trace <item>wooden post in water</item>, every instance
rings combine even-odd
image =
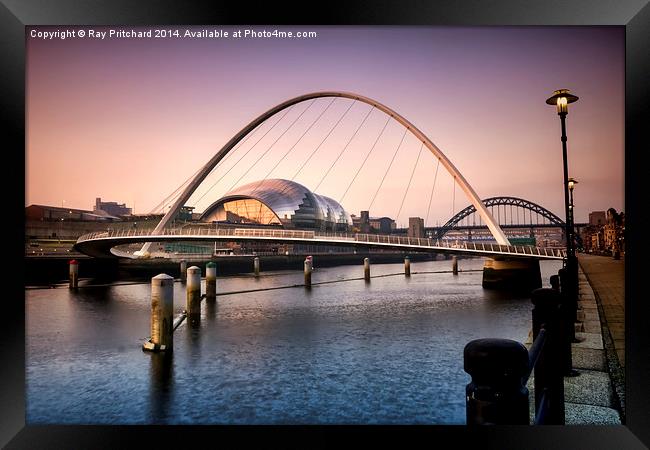
[[[411,276],[410,267],[410,260],[409,256],[406,256],[404,260],[404,268],[406,278]]]
[[[201,269],[195,265],[187,269],[187,297],[186,306],[189,322],[192,326],[196,325],[200,322],[201,300]]]
[[[304,283],[306,288],[311,288],[312,278],[313,263],[311,257],[307,257],[304,262]]]
[[[364,258],[364,278],[367,283],[370,282],[370,263],[369,258]]]
[[[206,266],[206,301],[216,301],[216,263],[209,261]]]
[[[260,269],[260,262],[259,257],[256,256],[254,259],[254,273],[255,277],[259,277]]]
[[[457,256],[453,255],[455,256],[452,256],[452,269],[453,275],[458,275],[458,263]]]
[[[187,264],[185,260],[181,260],[180,263],[180,279],[182,283],[185,283],[186,282],[187,272]]]
[[[172,350],[173,346],[173,277],[166,274],[160,274],[152,278],[151,283],[151,339],[143,345],[143,350],[158,351]]]
[[[78,286],[78,262],[74,259],[69,261],[69,288],[72,289],[76,289]]]

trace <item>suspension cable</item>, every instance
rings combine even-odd
[[[264,177],[263,179],[256,187],[253,191],[253,194],[261,186],[262,182],[268,178],[269,176],[297,145],[302,139],[311,129],[330,107],[334,102],[338,98],[334,97],[327,106],[309,126],[302,134],[298,139],[288,150],[283,156]],[[284,187],[282,191],[284,193]],[[313,103],[316,99],[311,102]]]
[[[229,193],[250,171],[274,146],[302,116],[311,105],[304,109],[301,114],[295,119],[291,123],[271,144],[255,161],[237,180],[228,190]],[[295,105],[293,105],[288,109],[292,109]]]
[[[325,141],[337,127],[350,110],[357,100],[355,99],[345,111],[338,120],[321,141],[318,145],[312,152],[307,159],[301,166],[291,179],[293,181],[322,145]]]
[[[368,208],[369,212],[371,208],[381,187],[382,187],[384,181],[394,161],[396,156],[404,141],[408,129],[404,127],[404,132],[399,144],[396,149],[389,164],[388,168],[387,168],[375,193]]]
[[[367,113],[360,124],[356,129],[341,151],[320,180],[319,182],[313,190],[316,193],[321,184],[330,172],[331,170],[342,155],[346,150],[351,142],[364,124],[375,107],[371,106]]]
[[[370,150],[364,159],[361,165],[355,174],[353,178],[347,187],[341,198],[339,199],[338,203],[340,204],[354,182],[356,178],[364,166],[368,158],[374,149],[376,145],[383,133],[390,119],[390,115],[386,120],[386,121],[381,131],[374,142]]]
[[[407,187],[401,202],[397,215],[395,220],[398,221],[403,205],[410,187],[418,162],[424,146],[424,142],[422,142],[421,146],[418,153],[417,158],[412,170]]]
[[[292,108],[293,107],[289,107],[284,113],[252,146],[238,159],[236,163],[217,180],[213,183],[211,187],[196,201],[196,203],[200,202],[205,196],[209,192],[215,187],[218,182],[222,180],[225,176],[229,174],[232,169],[257,145],[269,132],[273,130],[278,123],[285,117]]]
[[[425,223],[425,228],[428,221],[432,199],[435,187],[440,163],[440,159],[438,158],[434,179],[432,187],[429,201],[428,205],[426,222]]]

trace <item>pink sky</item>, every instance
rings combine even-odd
[[[624,30],[620,27],[285,27],[281,29],[318,31],[316,39],[30,39],[27,26],[27,86],[26,203],[92,209],[96,197],[135,206],[135,213],[148,212],[201,166],[250,120],[288,98],[318,90],[352,91],[375,99],[399,112],[426,134],[456,166],[482,198],[511,195],[531,200],[564,217],[560,123],[554,108],[544,103],[555,89],[568,88],[581,99],[568,110],[569,174],[579,181],[575,191],[576,221],[586,221],[591,210],[624,209]],[[330,100],[318,100],[254,167],[250,166],[309,104],[298,104],[236,167],[228,169],[256,141],[255,135],[210,176],[187,203],[201,210],[223,194],[250,168],[238,185],[263,178]],[[396,218],[420,145],[408,134],[371,209],[371,216],[391,216],[403,227],[411,216],[425,217],[436,166],[435,157],[423,151],[400,215]],[[382,139],[342,203],[351,214],[367,209],[404,131],[390,122]],[[339,200],[386,119],[375,110],[316,192]],[[357,104],[296,179],[313,190],[361,121],[369,107]],[[290,178],[349,105],[346,100],[337,101],[270,177]],[[469,203],[458,187],[452,203],[452,179],[441,166],[427,225],[442,223]],[[202,194],[220,177],[224,177],[197,203]],[[227,27],[213,27],[230,31],[246,27]],[[51,32],[64,27],[38,27]]]

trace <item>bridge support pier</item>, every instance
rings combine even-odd
[[[524,259],[520,258],[487,258],[484,264],[482,286],[486,289],[515,290],[520,290],[529,292],[535,289],[542,287],[541,275],[539,261],[533,258]]]
[[[187,264],[185,260],[181,260],[180,263],[180,279],[182,283],[185,283],[186,282],[187,272]]]
[[[409,256],[406,256],[404,260],[404,270],[406,278],[411,276],[410,267],[410,260]]]
[[[201,269],[195,265],[187,269],[187,287],[186,291],[187,293],[186,308],[188,316],[188,321],[191,326],[197,326],[200,322],[201,294]]]
[[[161,351],[172,350],[173,346],[173,277],[166,274],[160,274],[152,278],[151,283],[151,339],[143,344],[143,350],[154,351]]]
[[[254,261],[254,273],[255,277],[259,277],[260,269],[260,262],[259,257],[255,257],[253,263]]]
[[[452,256],[452,271],[453,275],[458,275],[458,260],[456,255]]]
[[[306,288],[311,288],[312,280],[313,261],[309,258],[306,258],[304,262],[304,283]]]
[[[210,301],[212,302],[216,301],[216,263],[212,262],[207,262],[206,269],[206,301]]]
[[[69,287],[70,289],[74,289],[78,288],[78,263],[77,261],[73,259],[73,260],[69,261]]]
[[[364,258],[364,279],[366,283],[369,283],[370,281],[370,262],[368,257]]]

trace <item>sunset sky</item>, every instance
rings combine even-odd
[[[31,29],[55,31],[66,27],[27,27],[27,82],[26,203],[92,209],[96,197],[135,206],[135,213],[147,213],[208,161],[229,139],[255,117],[284,100],[313,91],[334,90],[354,92],[377,100],[406,117],[438,146],[467,179],[480,197],[514,196],[532,200],[564,218],[560,122],[554,107],[544,104],[556,89],[567,88],[581,99],[570,106],[567,120],[569,175],[580,181],[575,190],[576,221],[587,221],[591,210],[624,209],[624,27],[280,27],[283,31],[317,31],[316,39],[247,38],[40,39],[30,37]],[[406,227],[409,216],[428,217],[427,226],[442,223],[470,203],[458,187],[453,195],[453,180],[440,165],[430,209],[429,199],[436,170],[436,158],[425,149],[418,160],[408,194],[397,217],[421,144],[407,133],[380,191],[378,187],[405,130],[392,120],[341,204],[353,215],[368,208],[376,192],[370,216],[390,216]],[[206,179],[188,203],[200,211],[235,186],[269,177],[291,179],[351,104],[349,100],[336,100],[307,135],[298,139],[329,103],[329,99],[303,103],[270,119]],[[339,200],[384,125],[387,117],[375,109],[322,182],[324,176],[370,109],[357,102],[294,179],[319,193]],[[232,31],[240,29],[272,30],[277,27],[214,26],[188,28]],[[295,142],[299,143],[274,171],[270,171]],[[107,30],[101,27],[70,27],[74,30]],[[188,27],[167,27],[184,32]]]

